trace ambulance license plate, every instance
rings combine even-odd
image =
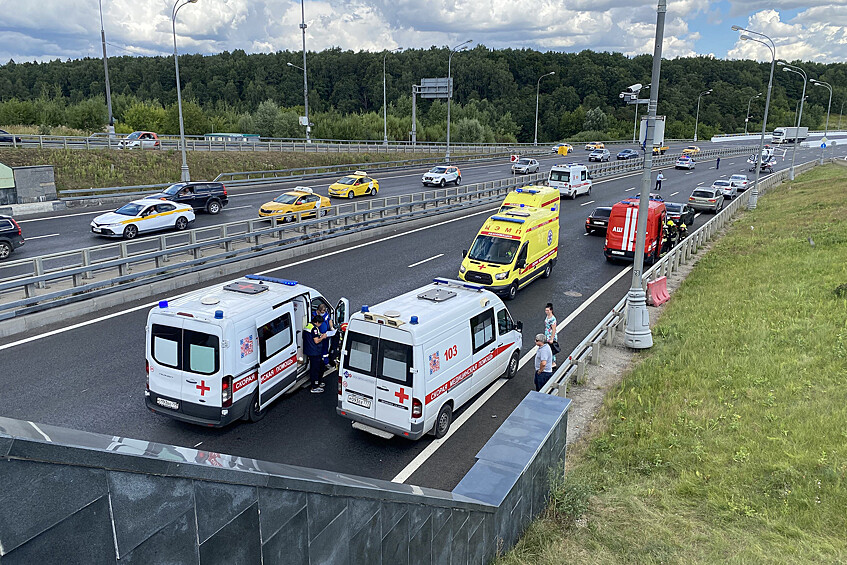
[[[156,403],[161,406],[169,409],[178,410],[179,406],[178,402],[173,401],[159,397],[156,399]]]
[[[356,394],[348,394],[347,401],[351,404],[357,405],[367,409],[371,409],[371,400]]]

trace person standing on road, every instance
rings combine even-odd
[[[557,332],[557,321],[554,315],[553,304],[548,302],[545,307],[545,326],[544,333],[546,343],[550,346],[552,355],[551,369],[556,367],[555,353],[558,353]]]
[[[660,192],[661,188],[662,182],[664,180],[664,176],[662,172],[659,172],[656,179],[656,186],[655,190]]]
[[[535,357],[535,373],[534,382],[536,391],[540,391],[542,388],[552,376],[552,354],[550,347],[546,341],[544,334],[536,334],[536,341],[537,351]]]
[[[720,156],[718,156],[716,160],[716,170],[718,170],[720,165]]]
[[[332,321],[332,317],[329,312],[325,304],[321,303],[317,309],[317,314],[321,317],[321,321],[319,327],[321,334],[326,334],[335,329]],[[330,340],[326,339],[322,344],[322,349],[321,353],[322,361],[325,366],[329,366],[330,362],[329,355]]]
[[[324,365],[322,361],[322,344],[327,338],[326,334],[320,331],[320,325],[324,319],[317,313],[312,316],[311,322],[306,325],[303,331],[303,340],[304,354],[309,358],[309,368],[312,393],[321,393],[325,390],[323,381]]]

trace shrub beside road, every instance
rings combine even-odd
[[[568,449],[568,474],[556,484],[546,516],[533,524],[517,547],[497,564],[552,563],[842,563],[847,561],[847,289],[847,167],[821,166],[769,192],[754,211],[741,215],[696,266],[663,311],[654,330],[655,347],[636,356],[638,363],[608,395],[592,435]]]

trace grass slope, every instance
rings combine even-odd
[[[534,523],[516,548],[497,562],[501,564],[700,563],[847,563],[847,221],[847,169],[832,165],[817,168],[774,190],[759,201],[758,209],[741,217],[701,261],[673,297],[654,329],[655,344],[632,373],[608,395],[602,412],[603,430],[569,453],[569,472],[554,492],[548,515]]]

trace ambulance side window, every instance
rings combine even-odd
[[[525,267],[526,262],[528,254],[528,244],[525,243],[519,253],[515,264],[517,268],[521,268]]]
[[[490,309],[470,319],[471,331],[473,343],[473,350],[474,354],[495,341],[494,328],[494,309]]]
[[[588,171],[585,170],[581,171],[581,180],[584,181],[586,180],[587,176],[587,172]]]
[[[289,312],[284,314],[258,328],[259,344],[260,362],[264,362],[278,353],[291,344],[293,340],[293,336],[291,326],[291,318]]]
[[[346,367],[354,371],[370,376],[375,376],[378,338],[354,332],[349,332],[346,338]]]
[[[503,335],[513,330],[514,326],[513,320],[506,309],[503,309],[497,312],[497,318],[499,335]]]
[[[401,385],[412,386],[412,381],[410,369],[412,364],[412,346],[383,339],[379,341],[381,349],[379,363],[380,365],[378,373],[379,378],[393,382]]]

